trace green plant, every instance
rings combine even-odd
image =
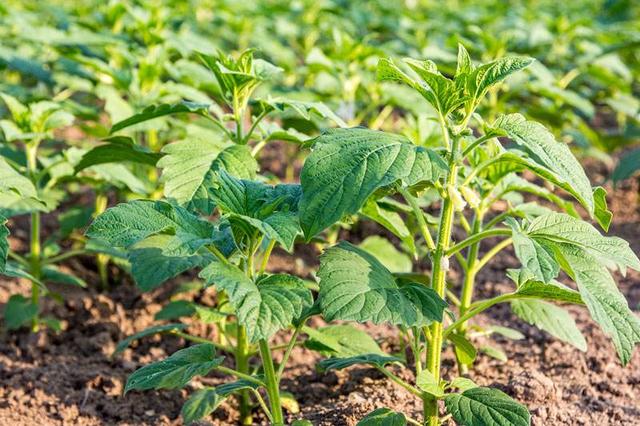
[[[133,339],[155,332],[171,332],[200,344],[178,351],[167,359],[141,368],[129,377],[124,391],[184,387],[195,375],[205,375],[213,369],[235,377],[240,381],[198,391],[184,404],[183,417],[187,423],[207,415],[232,393],[240,393],[242,424],[251,424],[250,392],[254,395],[272,424],[284,424],[279,383],[287,361],[313,304],[312,292],[302,279],[286,274],[268,274],[266,270],[272,250],[278,245],[290,252],[300,230],[297,215],[297,204],[301,193],[299,185],[285,184],[273,186],[259,182],[235,178],[222,169],[214,173],[210,200],[220,217],[214,221],[200,218],[183,207],[164,201],[139,200],[115,206],[96,218],[86,235],[126,249],[138,282],[160,282],[185,270],[199,268],[205,289],[214,286],[217,291],[216,307],[207,307],[192,303],[181,306],[192,310],[203,321],[217,326],[216,340],[212,341],[183,333],[180,326],[154,328],[124,342],[125,346]],[[284,349],[283,361],[276,368],[272,359],[272,351],[277,350],[268,341],[277,332],[291,327],[295,329]],[[222,366],[223,357],[215,357],[216,348],[234,358],[235,370]],[[259,389],[267,390],[269,406],[264,403]],[[258,353],[262,363],[253,366],[250,359]]]
[[[46,283],[51,282],[81,286],[87,285],[82,280],[64,272],[55,264],[78,252],[73,250],[63,253],[54,238],[43,241],[41,214],[53,211],[64,197],[63,182],[55,169],[62,163],[60,156],[50,154],[58,142],[53,139],[54,131],[69,126],[75,118],[58,103],[47,101],[42,101],[24,104],[8,94],[0,94],[12,118],[0,120],[0,127],[4,136],[2,154],[0,158],[0,216],[3,222],[8,218],[29,214],[29,232],[28,253],[23,255],[3,247],[3,256],[6,261],[7,254],[12,260],[8,263],[3,262],[0,271],[9,276],[24,278],[32,282],[30,300],[18,294],[11,296],[4,312],[5,323],[8,329],[15,329],[27,324],[36,332],[42,323],[58,330],[60,326],[54,318],[40,318],[40,297],[48,294],[59,297],[47,288]],[[3,224],[4,237],[8,236],[8,229]]]
[[[408,384],[385,366],[407,360],[378,353],[330,358],[320,363],[322,369],[337,369],[356,364],[369,364],[424,401],[424,424],[434,426],[440,423],[438,400],[444,400],[446,411],[460,425],[506,424],[529,425],[529,411],[499,390],[477,386],[462,376],[478,354],[470,328],[488,335],[495,332],[514,335],[509,329],[479,327],[468,322],[476,315],[497,304],[509,302],[514,314],[584,351],[587,344],[567,312],[552,302],[584,304],[605,333],[611,338],[623,364],[628,363],[635,344],[640,341],[640,322],[617,289],[608,269],[640,269],[640,261],[623,239],[602,236],[593,226],[579,218],[575,205],[540,185],[517,176],[522,171],[532,172],[541,181],[563,189],[606,230],[611,220],[602,187],[592,189],[589,180],[567,146],[559,142],[541,125],[517,114],[500,115],[489,123],[475,113],[483,98],[509,76],[533,63],[530,58],[510,57],[475,66],[464,48],[460,46],[455,74],[450,78],[440,73],[434,62],[404,59],[405,70],[385,58],[378,63],[378,78],[400,82],[417,91],[437,112],[442,145],[434,150],[417,146],[402,136],[365,129],[332,129],[315,139],[301,175],[300,223],[306,239],[310,239],[346,215],[364,213],[399,237],[410,254],[420,253],[430,264],[430,274],[391,271],[369,252],[345,242],[324,250],[319,271],[319,305],[326,320],[386,322],[399,326],[414,363],[416,382]],[[512,245],[523,267],[506,273],[515,283],[515,290],[488,299],[474,300],[476,276],[500,251]],[[461,377],[443,380],[440,359],[446,343],[454,347]],[[438,201],[440,213],[436,220],[421,210],[418,194],[427,189]],[[521,194],[532,194],[555,205],[563,214],[534,203],[525,203]],[[448,273],[455,259],[464,277],[461,283],[448,283]],[[577,291],[555,280],[561,269],[577,283]],[[407,231],[423,239],[417,249],[407,243]],[[481,256],[481,244],[488,238],[501,238]],[[408,217],[409,228],[390,218],[401,213]],[[375,211],[386,211],[388,216],[369,214]],[[498,202],[506,203],[507,208],[498,209]],[[389,197],[401,196],[405,203]],[[453,238],[467,234],[457,243]],[[446,306],[455,305],[458,313]],[[375,415],[396,416],[386,412]]]

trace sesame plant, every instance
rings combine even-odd
[[[370,252],[345,241],[324,250],[319,271],[319,306],[326,320],[389,323],[399,327],[408,356],[393,356],[379,352],[333,357],[320,362],[320,369],[339,369],[358,364],[368,364],[423,401],[424,417],[421,422],[388,409],[375,410],[361,424],[411,423],[435,426],[442,421],[439,402],[444,400],[445,416],[462,425],[530,425],[529,410],[498,389],[478,386],[464,376],[478,354],[476,336],[500,332],[513,335],[505,328],[483,328],[473,323],[474,317],[497,304],[508,303],[517,317],[584,351],[587,344],[563,304],[583,305],[613,342],[623,365],[628,363],[636,343],[640,341],[640,324],[614,282],[610,270],[640,269],[640,261],[623,239],[605,236],[579,215],[584,212],[606,231],[611,221],[603,188],[592,188],[585,173],[566,145],[560,142],[545,127],[518,114],[502,114],[489,121],[475,112],[487,94],[493,93],[506,78],[532,64],[530,57],[507,57],[475,66],[464,48],[460,45],[455,73],[443,75],[432,61],[405,59],[401,66],[385,58],[378,63],[378,78],[403,83],[419,93],[436,110],[442,145],[432,149],[415,145],[403,136],[361,128],[329,130],[314,140],[301,174],[300,224],[307,241],[347,215],[362,214],[374,220],[401,239],[403,249],[414,256],[428,271],[399,272],[387,269],[388,259],[378,259]],[[487,298],[476,298],[477,274],[507,247],[512,247],[522,267],[504,272],[513,282],[513,290]],[[451,346],[458,362],[458,375],[441,370],[442,352]],[[400,378],[389,365],[411,363],[416,376],[413,384]],[[435,218],[420,208],[427,193],[440,213]],[[577,290],[556,280],[561,271],[577,285]],[[449,273],[455,266],[461,273],[461,282],[453,282]],[[545,203],[525,202],[524,195],[540,199]],[[556,193],[553,188],[561,189],[571,200]],[[533,182],[522,177],[535,176]]]
[[[238,379],[219,386],[200,389],[185,403],[182,412],[186,424],[208,415],[233,393],[239,393],[242,424],[251,424],[252,394],[272,424],[284,424],[279,383],[287,361],[313,304],[312,292],[302,279],[288,274],[270,274],[266,272],[272,251],[277,245],[291,252],[296,237],[300,232],[297,214],[300,186],[293,184],[269,185],[258,181],[238,179],[224,170],[215,172],[210,201],[215,207],[216,219],[205,219],[179,205],[163,200],[137,200],[115,206],[96,218],[88,230],[87,235],[126,250],[138,280],[156,280],[159,274],[170,276],[191,269],[198,269],[205,288],[216,288],[216,306],[191,305],[203,322],[215,324],[217,337],[212,341],[184,333],[182,324],[155,327],[125,341],[125,346],[135,339],[155,332],[170,331],[198,344],[179,351],[164,360],[142,367],[128,378],[125,391],[185,387],[194,376],[203,376],[214,370]],[[293,332],[285,345],[278,348],[285,352],[279,365],[274,364],[272,353],[276,348],[269,342],[275,333],[292,327]],[[233,359],[234,369],[222,365],[224,357],[216,353],[226,354]],[[262,397],[261,391],[266,391],[268,405]],[[259,362],[252,362],[257,354]]]
[[[43,239],[41,214],[50,212],[57,208],[64,197],[64,182],[58,169],[64,158],[58,150],[54,131],[69,126],[75,119],[60,103],[49,101],[40,101],[24,104],[14,97],[7,94],[0,94],[9,114],[7,118],[0,120],[0,128],[2,132],[0,163],[0,220],[2,224],[2,261],[0,265],[0,273],[9,276],[23,278],[31,282],[31,299],[18,295],[12,295],[4,309],[5,326],[11,330],[29,324],[34,332],[44,325],[59,330],[60,324],[53,318],[42,318],[40,314],[41,297],[47,295],[59,300],[59,295],[48,288],[47,283],[53,282],[84,287],[84,281],[59,269],[57,263],[80,252],[73,250],[63,252],[54,235]],[[28,216],[29,232],[27,253],[20,253],[9,248],[6,239],[9,233],[5,224],[7,219],[24,215]]]

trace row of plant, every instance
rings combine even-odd
[[[528,409],[497,389],[478,386],[465,376],[480,351],[500,358],[506,356],[493,346],[476,347],[477,337],[497,334],[518,338],[517,331],[499,326],[480,327],[472,318],[498,303],[508,303],[517,317],[584,351],[587,343],[563,305],[582,304],[611,339],[624,365],[640,338],[640,322],[618,290],[609,270],[640,269],[640,261],[623,239],[607,237],[579,216],[581,211],[606,231],[611,221],[603,187],[594,188],[569,148],[539,123],[519,113],[502,114],[483,105],[500,98],[503,82],[534,63],[528,57],[508,56],[479,65],[460,44],[454,70],[440,69],[430,60],[379,60],[376,77],[395,90],[407,86],[431,108],[438,135],[421,144],[403,134],[350,126],[322,103],[259,94],[261,86],[282,70],[246,51],[238,56],[200,55],[217,88],[213,100],[152,105],[115,123],[101,144],[87,150],[73,146],[60,149],[62,131],[74,120],[64,100],[23,103],[7,94],[2,97],[12,117],[0,123],[7,142],[0,164],[0,201],[4,218],[29,214],[30,236],[27,254],[9,249],[7,227],[2,227],[1,247],[3,273],[32,282],[31,299],[13,295],[5,307],[5,326],[57,327],[56,319],[40,317],[40,296],[59,297],[48,283],[87,285],[55,266],[72,256],[92,254],[105,286],[109,283],[108,262],[113,261],[131,273],[140,288],[148,291],[187,271],[197,270],[202,291],[215,292],[215,306],[183,300],[171,301],[156,317],[176,322],[154,326],[121,342],[119,352],[137,339],[160,332],[181,336],[189,345],[165,359],[140,368],[129,377],[124,391],[185,387],[194,378],[216,371],[230,376],[227,384],[199,389],[186,402],[181,413],[186,423],[205,417],[234,394],[237,398],[242,424],[250,424],[257,409],[274,425],[285,424],[283,406],[295,406],[295,397],[282,391],[281,379],[294,346],[305,345],[327,357],[317,365],[322,370],[340,369],[359,364],[369,365],[421,400],[425,409],[421,420],[382,407],[362,419],[361,424],[441,424],[440,401],[444,401],[445,415],[462,425],[529,425]],[[259,166],[263,148],[273,140],[294,142],[305,156],[299,184],[283,183]],[[487,299],[475,298],[476,275],[507,247],[513,247],[522,267],[504,272],[513,282],[513,290]],[[323,248],[315,280],[270,271],[269,259],[276,246],[290,253],[305,243]],[[59,231],[42,241],[41,214],[56,210],[66,193],[83,194],[88,187],[94,194],[94,206],[61,214]],[[394,235],[396,244],[376,235],[359,245],[337,240],[339,228],[360,220],[373,221]],[[385,354],[376,341],[348,322],[397,325],[402,351]],[[216,328],[214,339],[188,334],[182,318],[193,317]],[[441,374],[441,357],[444,350],[454,350],[458,373]],[[113,187],[123,188],[124,202],[106,209]],[[312,138],[322,119],[336,126]],[[316,329],[306,325],[317,315],[330,325]],[[556,280],[561,271],[577,284],[577,290]],[[399,367],[413,371],[415,379],[408,383],[398,373]],[[449,272],[454,267],[463,273],[461,282],[454,282]],[[284,344],[273,344],[275,334],[287,335]],[[285,122],[307,123],[293,131]],[[439,211],[435,217],[426,212],[427,205]],[[77,231],[91,220],[85,236]],[[522,178],[523,172],[536,176],[535,181]],[[545,203],[530,202],[529,194]]]

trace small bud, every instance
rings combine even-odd
[[[462,195],[469,205],[473,208],[477,208],[480,203],[480,199],[476,192],[470,188],[466,187],[467,186],[463,186],[459,189]]]
[[[459,191],[452,185],[448,185],[447,190],[448,195],[453,204],[456,211],[461,211],[465,208],[466,204],[465,200],[462,197]]]
[[[445,271],[449,271],[450,264],[449,261],[449,257],[445,256],[442,256],[440,260],[440,266],[441,270]]]

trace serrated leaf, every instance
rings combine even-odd
[[[484,95],[489,88],[502,81],[510,75],[527,67],[533,63],[534,59],[526,57],[515,57],[511,56],[498,59],[489,63],[482,65],[475,69],[468,80],[468,89],[474,100],[479,101]]]
[[[214,225],[197,217],[182,207],[176,206],[164,201],[136,200],[127,203],[123,203],[108,209],[96,218],[85,234],[89,237],[102,240],[116,247],[128,247],[150,236],[160,233],[170,235],[175,242],[170,249],[166,248],[161,251],[168,255],[192,255],[202,246],[213,241],[213,237],[216,230]]]
[[[405,415],[402,413],[394,411],[388,408],[378,408],[368,414],[358,422],[356,426],[407,426],[407,421]]]
[[[444,390],[439,382],[430,371],[425,369],[420,372],[416,378],[416,386],[421,390],[437,398],[442,398],[444,395]]]
[[[342,358],[366,354],[376,354],[383,355],[384,353],[380,348],[376,341],[367,333],[348,324],[343,324],[339,325],[332,325],[315,329],[308,327],[303,327],[303,332],[308,335],[308,339],[304,343],[307,348],[335,357]]]
[[[111,163],[130,162],[155,166],[158,161],[162,156],[162,154],[154,153],[146,148],[136,144],[131,138],[122,136],[115,136],[102,140],[106,143],[93,148],[86,152],[74,168],[75,174],[89,167],[100,164]]]
[[[531,155],[532,160],[549,170],[571,189],[570,191],[592,215],[594,211],[594,201],[590,182],[583,169],[571,152],[566,144],[557,142],[552,134],[542,124],[532,121],[528,121],[520,113],[499,116],[493,124],[493,129],[502,131],[511,139],[526,149]]]
[[[199,344],[178,351],[174,353],[166,359],[147,365],[137,370],[128,377],[125,388],[124,393],[134,390],[161,389],[172,389],[184,387],[193,377],[206,375],[210,371],[220,365],[225,357],[215,357],[215,347],[211,344]]]
[[[269,98],[260,101],[266,107],[270,107],[277,110],[282,111],[288,108],[292,109],[299,115],[307,120],[311,120],[311,114],[315,113],[324,118],[332,120],[335,123],[340,127],[347,127],[347,124],[329,108],[325,104],[321,102],[306,101],[278,98]]]
[[[586,341],[576,325],[575,321],[567,311],[548,302],[533,300],[515,300],[511,302],[511,308],[516,315],[528,323],[533,325],[549,333],[555,337],[579,349],[584,352],[587,348]]]
[[[393,275],[372,255],[346,242],[340,242],[339,244],[326,250],[321,257],[321,264],[318,273],[320,280],[320,301],[324,317],[328,322],[336,319],[362,322],[371,321],[377,324],[384,322],[403,325],[408,327],[426,325],[434,321],[441,321],[446,302],[439,297],[432,289],[418,283],[399,284]]]
[[[239,323],[247,328],[247,335],[252,343],[262,339],[268,339],[279,330],[285,329],[308,308],[313,304],[313,296],[302,280],[291,275],[279,274],[262,277],[255,283],[250,279],[238,268],[230,264],[218,262],[213,262],[201,271],[200,276],[209,284],[215,284],[218,289],[226,291],[237,314]]]
[[[544,245],[522,233],[515,225],[512,225],[512,234],[513,244],[516,256],[527,270],[532,272],[534,276],[543,282],[548,283],[552,280],[557,277],[560,267],[553,257],[552,251]]]
[[[184,404],[181,410],[181,415],[185,424],[188,425],[207,416],[217,409],[230,395],[239,391],[247,389],[257,389],[258,385],[247,380],[237,380],[239,381],[224,384],[215,387],[206,387],[195,392]]]
[[[326,371],[334,369],[339,370],[355,365],[361,364],[375,366],[381,368],[388,364],[399,362],[403,362],[402,358],[377,354],[363,354],[345,358],[331,358],[320,361],[317,365],[320,371]]]
[[[206,214],[211,214],[214,204],[211,198],[214,184],[213,179],[215,172],[224,169],[234,176],[244,179],[251,179],[255,177],[258,165],[247,146],[235,145],[227,146],[223,143],[213,140],[188,139],[166,145],[162,150],[165,155],[158,163],[158,167],[163,169],[161,180],[164,184],[164,196],[183,205],[192,205]]]
[[[132,342],[148,336],[160,333],[173,331],[177,331],[184,330],[188,326],[180,323],[174,323],[172,324],[160,325],[154,326],[147,328],[124,339],[118,343],[114,352],[113,355],[117,355],[126,349]]]
[[[113,124],[109,134],[112,134],[128,127],[156,118],[168,115],[180,113],[194,113],[202,115],[206,115],[209,110],[209,105],[184,101],[176,104],[167,104],[153,105],[146,107],[143,111],[117,123]]]
[[[499,390],[491,388],[481,387],[477,387],[466,390],[461,393],[453,393],[445,396],[445,402],[446,410],[460,426],[529,426],[531,422],[531,417],[526,407],[518,403],[506,394]]]
[[[583,303],[580,293],[556,281],[552,281],[547,283],[533,279],[529,279],[518,285],[516,293],[522,296],[539,298],[549,300],[579,304],[583,304]]]
[[[631,358],[635,345],[640,342],[640,319],[630,309],[626,300],[617,288],[615,283],[609,272],[594,255],[579,246],[562,243],[557,243],[556,247],[562,260],[561,264],[563,268],[576,282],[581,295],[593,318],[601,327],[605,333],[611,338],[623,365],[627,364]]]
[[[410,186],[423,182],[435,182],[446,167],[441,158],[433,151],[412,144],[402,136],[360,128],[332,129],[315,139],[312,152],[306,160],[301,173],[301,182],[303,193],[300,205],[300,222],[305,235],[308,240],[346,215],[357,213],[374,191],[400,181],[403,185]]]
[[[30,323],[37,314],[38,312],[38,305],[31,302],[31,300],[21,295],[12,295],[7,302],[4,308],[4,317],[5,327],[9,330],[14,330]]]

